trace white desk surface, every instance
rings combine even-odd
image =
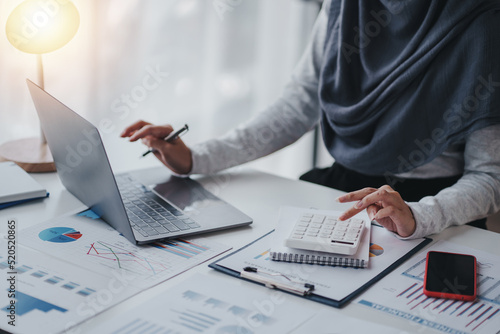
[[[245,168],[235,168],[216,176],[195,178],[208,189],[252,217],[254,221],[249,227],[240,228],[206,234],[205,236],[233,247],[233,251],[247,244],[273,229],[278,216],[278,210],[281,205],[290,205],[339,210],[349,207],[349,204],[339,204],[333,200],[342,192],[305,182],[287,179]],[[50,198],[34,203],[25,204],[0,211],[1,222],[14,217],[18,222],[18,230],[80,208],[84,209],[83,204],[64,189],[55,173],[47,174],[32,174],[34,178],[47,188],[50,193]],[[236,279],[211,269],[205,263],[144,292],[100,314],[77,327],[75,333],[89,333],[98,325],[104,322],[113,321],[113,317],[167,290],[195,273],[201,273],[234,283]],[[434,240],[444,239],[470,247],[484,250],[500,257],[500,248],[496,246],[500,241],[500,234],[466,226],[449,228],[439,235],[432,236]],[[311,308],[318,312],[324,310],[362,318],[366,320],[391,326],[406,331],[409,323],[404,320],[374,311],[352,303],[341,309],[338,309],[296,297],[295,302],[298,308],[304,307]],[[252,283],[236,280],[246,289],[261,289],[265,288]],[[421,333],[435,333],[429,328],[419,328]],[[165,293],[165,302],[168,303],[168,295]]]

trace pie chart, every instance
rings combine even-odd
[[[384,250],[381,246],[377,245],[378,244],[371,243],[370,245],[369,252],[369,256],[371,257],[375,257],[383,254]]]
[[[72,228],[66,227],[51,227],[40,232],[38,236],[41,240],[46,241],[57,243],[64,243],[76,241],[78,239],[83,235],[79,232]]]

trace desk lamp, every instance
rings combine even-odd
[[[6,28],[7,39],[17,49],[24,52],[37,55],[38,85],[44,89],[44,79],[42,55],[59,49],[68,43],[74,36],[78,29],[80,20],[78,11],[72,2],[68,0],[26,0],[16,7],[7,19]],[[26,138],[5,143],[0,146],[0,158],[15,162],[28,172],[48,172],[55,171],[55,166],[42,130],[39,138]]]

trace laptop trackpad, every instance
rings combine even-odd
[[[182,178],[171,176],[169,180],[165,182],[152,187],[153,192],[176,206],[190,216],[198,216],[208,209],[212,211],[213,207],[217,206],[226,205],[224,201],[217,197],[207,190],[197,182],[188,178]]]

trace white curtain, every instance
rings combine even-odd
[[[183,138],[189,145],[220,135],[259,112],[277,98],[305,47],[318,10],[318,2],[294,0],[73,0],[80,13],[81,24],[77,35],[63,48],[43,56],[46,90],[99,127],[115,169],[126,169],[154,164],[154,158],[137,159],[144,148],[139,144],[129,144],[118,135],[125,126],[139,119],[160,123],[170,123],[176,128],[188,122],[191,131]],[[38,121],[25,84],[25,78],[36,80],[35,56],[22,53],[9,44],[4,33],[7,16],[22,0],[0,0],[0,143],[13,139],[38,135]],[[310,135],[282,152],[258,162],[252,166],[294,178],[311,167],[312,141]]]

